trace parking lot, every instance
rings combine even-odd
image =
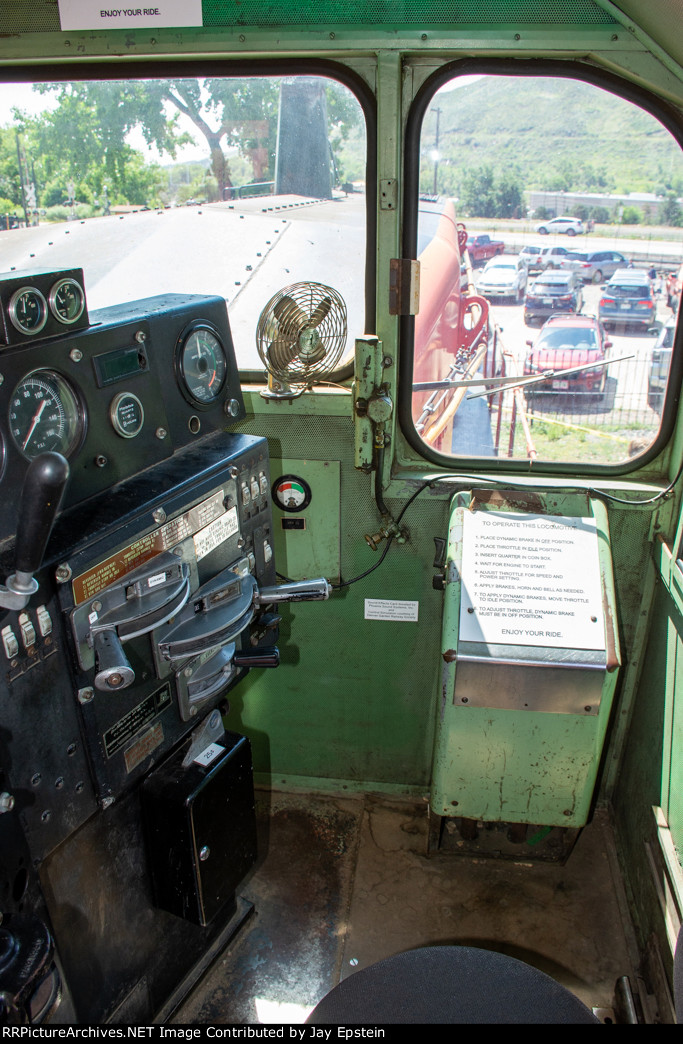
[[[526,403],[532,438],[540,459],[579,459],[586,448],[586,436],[595,433],[595,460],[614,463],[643,450],[655,437],[660,425],[660,415],[648,406],[648,378],[652,349],[657,337],[641,327],[619,324],[608,331],[610,362],[605,393],[600,402],[595,396],[579,392],[555,393],[546,385],[537,387]],[[523,374],[525,356],[538,336],[543,323],[540,319],[531,326],[525,323],[523,301],[513,303],[489,297],[491,322],[497,327],[501,345],[514,358],[519,374]],[[588,283],[584,286],[582,314],[598,316],[598,304],[603,291],[601,286]],[[656,297],[656,326],[663,325],[672,314],[663,293]],[[508,391],[503,401],[503,415],[508,422],[515,406],[512,393]],[[514,438],[514,457],[527,455],[527,447],[520,437]],[[553,443],[564,443],[564,450],[558,445],[551,452],[546,437],[549,421],[552,425]],[[502,444],[499,451],[503,456],[508,451]],[[475,273],[475,285],[481,273],[478,269]],[[519,397],[516,406],[519,422]]]

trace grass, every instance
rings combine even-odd
[[[529,419],[532,439],[537,461],[596,464],[615,464],[629,458],[631,444],[644,437],[654,441],[657,429],[644,427],[643,423],[615,424],[600,426],[590,424],[590,418],[586,417],[581,425],[564,422],[546,416],[530,415]],[[515,427],[512,459],[528,459],[525,432],[518,418]],[[506,457],[510,434],[511,413],[504,411],[500,442],[500,457]],[[495,426],[495,414],[491,419]]]

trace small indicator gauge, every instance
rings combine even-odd
[[[181,386],[192,402],[207,406],[215,402],[224,387],[227,371],[227,361],[225,350],[217,333],[207,324],[196,324],[181,340],[179,344],[178,364]]]
[[[311,488],[305,480],[298,476],[292,475],[284,475],[273,484],[272,493],[275,504],[282,510],[288,512],[298,512],[303,510],[309,505],[312,498]]]
[[[70,384],[59,373],[42,368],[27,374],[18,384],[10,399],[9,412],[9,426],[14,442],[29,460],[46,451],[56,451],[67,457],[73,454],[79,445],[85,429],[85,417],[76,394]]]
[[[75,279],[69,277],[65,277],[54,284],[49,295],[49,304],[50,310],[56,319],[63,324],[70,325],[76,322],[83,313],[85,306],[85,297],[83,289]]]
[[[8,312],[11,323],[19,332],[28,335],[38,334],[45,326],[48,316],[48,307],[45,298],[41,292],[34,287],[26,286],[15,291],[11,296],[8,307]]]
[[[124,438],[134,438],[141,432],[144,422],[144,411],[141,401],[133,393],[123,392],[115,396],[110,406],[110,420],[116,432]]]

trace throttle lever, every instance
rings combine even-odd
[[[289,582],[274,586],[258,588],[253,599],[256,605],[276,604],[282,602],[292,602],[314,600],[327,600],[331,594],[332,588],[326,579],[322,578]]]
[[[23,484],[18,516],[15,553],[15,572],[9,576],[5,586],[0,586],[0,607],[10,609],[24,609],[30,598],[39,588],[33,574],[40,568],[52,528],[58,512],[69,476],[69,463],[60,453],[46,452],[35,457],[29,466]]]

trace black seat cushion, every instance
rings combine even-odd
[[[322,999],[306,1021],[311,1024],[407,1024],[411,1023],[468,1024],[600,1023],[591,1011],[573,994],[544,973],[518,960],[493,951],[463,946],[425,947],[398,954],[351,975]]]

